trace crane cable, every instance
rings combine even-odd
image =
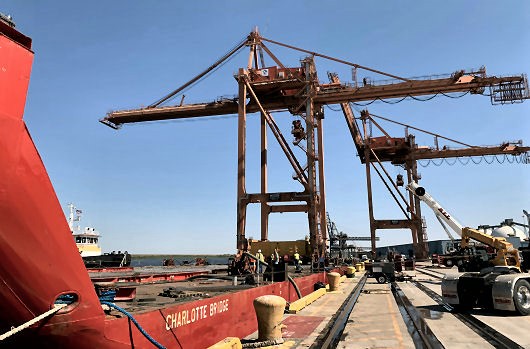
[[[181,86],[162,98],[148,106],[147,108],[154,108],[171,98],[188,87],[192,85],[201,79],[209,73],[218,67],[229,58],[240,50],[246,45],[248,41],[247,36],[237,44],[237,45],[224,55],[209,67],[205,70]]]
[[[453,139],[425,130],[406,124],[393,120],[371,113],[369,115],[383,120],[413,129],[430,135],[450,141],[467,147],[474,148],[478,146],[473,146]]]
[[[490,155],[489,154],[490,158],[489,162],[485,154],[480,156],[478,160],[474,160],[473,157],[468,156],[464,158],[460,157],[456,157],[452,163],[446,158],[437,163],[433,159],[423,160],[417,160],[421,167],[427,167],[431,164],[436,166],[440,166],[445,163],[451,166],[456,164],[457,160],[461,165],[467,165],[471,162],[478,165],[484,161],[484,162],[488,164],[492,164],[496,161],[497,163],[502,164],[506,162],[510,164],[526,164],[530,163],[530,157],[528,153],[523,153],[518,155],[508,154],[498,154]]]
[[[377,101],[382,102],[388,104],[396,104],[401,102],[408,98],[409,98],[413,99],[417,101],[424,102],[429,101],[436,97],[440,95],[442,95],[446,97],[455,99],[464,97],[466,95],[470,93],[470,91],[467,91],[457,96],[452,96],[448,94],[442,92],[438,92],[429,97],[425,98],[419,98],[409,94],[396,101],[388,101],[379,97],[375,98],[372,100],[366,103],[352,102],[354,104],[362,107],[370,105]]]
[[[354,63],[346,61],[329,56],[321,54],[290,45],[259,36],[261,40],[265,41],[281,46],[309,54],[313,56],[317,56],[322,58],[358,68],[369,71],[396,79],[404,81],[411,81],[408,79],[391,74],[371,68]]]

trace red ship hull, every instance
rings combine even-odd
[[[0,135],[0,244],[0,330],[2,334],[12,327],[20,325],[51,309],[59,296],[66,294],[75,296],[76,301],[48,318],[4,341],[2,347],[74,348],[78,349],[111,348],[153,348],[152,344],[135,328],[127,318],[105,315],[83,262],[80,256],[45,168],[22,118],[33,57],[30,39],[4,23],[0,21]],[[276,294],[291,302],[298,298],[292,285],[286,281],[211,298],[135,314],[136,321],[157,341],[168,348],[201,348],[206,347],[228,336],[244,337],[258,329],[251,302],[262,294]],[[297,283],[303,295],[310,293],[315,282],[324,280],[324,273],[297,279]]]

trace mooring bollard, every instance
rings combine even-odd
[[[273,295],[265,295],[257,298],[253,301],[258,323],[258,340],[261,341],[278,339],[282,338],[281,328],[282,328],[281,324],[283,319],[284,310],[286,305],[286,300],[281,297]]]
[[[357,272],[361,272],[362,270],[362,265],[361,263],[357,263],[355,264],[356,270]]]
[[[329,285],[329,291],[337,291],[339,286],[340,278],[340,274],[336,272],[331,272],[327,274],[327,278]]]
[[[347,278],[353,278],[355,275],[355,269],[356,271],[355,267],[351,266],[348,266],[346,270],[346,274]]]

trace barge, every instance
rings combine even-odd
[[[85,267],[42,160],[33,142],[23,117],[33,58],[32,40],[9,23],[0,20],[0,64],[3,68],[3,77],[0,81],[0,163],[0,241],[0,283],[0,331],[3,335],[0,346],[10,348],[62,348],[91,349],[168,347],[173,348],[205,348],[228,336],[244,337],[258,329],[252,306],[253,300],[262,295],[278,295],[290,302],[313,291],[314,283],[326,281],[324,272],[297,278],[295,287],[289,280],[256,287],[225,287],[223,292],[198,295],[193,301],[181,302],[171,297],[160,296],[160,282],[164,282],[163,288],[180,288],[181,282],[169,280],[152,280],[153,276],[146,276],[148,281],[135,286],[137,291],[133,301],[116,306],[118,293],[106,292],[122,283],[138,284],[137,280],[130,281],[114,280],[93,281]],[[32,212],[32,219],[28,221],[28,212]]]

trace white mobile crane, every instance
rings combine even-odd
[[[435,256],[439,265],[443,265],[450,268],[456,265],[462,270],[464,264],[470,259],[471,255],[483,260],[487,259],[486,252],[484,249],[476,249],[468,246],[464,250],[460,248],[459,243],[453,236],[447,227],[448,226],[456,233],[459,240],[462,236],[462,232],[465,227],[453,217],[429,194],[425,191],[424,187],[419,186],[416,182],[412,182],[407,185],[407,189],[410,191],[434,211],[435,216],[442,226],[451,241],[451,246],[447,249],[447,253]]]
[[[486,267],[493,266],[512,266],[521,270],[519,251],[513,247],[513,245],[504,238],[500,237],[493,237],[480,231],[463,226],[454,218],[430,195],[426,193],[425,189],[414,182],[408,184],[407,189],[419,198],[431,208],[442,225],[446,224],[454,230],[461,238],[460,245],[452,253],[442,256],[444,265],[450,267],[457,264],[459,271],[478,271]],[[483,246],[473,246],[469,240],[474,240],[483,244]],[[452,237],[447,229],[448,236]]]
[[[462,239],[458,253],[464,255],[469,249],[471,239],[480,242],[496,250],[492,258],[487,255],[475,253],[470,254],[468,258],[462,260],[459,270],[471,270],[480,268],[480,271],[468,272],[461,274],[447,274],[442,281],[442,298],[457,311],[477,307],[511,311],[515,311],[522,315],[530,315],[530,274],[521,272],[519,251],[503,238],[495,237],[467,227],[463,227],[442,208],[425,190],[415,182],[411,182],[406,188],[416,195],[432,209],[436,216],[452,228]]]

